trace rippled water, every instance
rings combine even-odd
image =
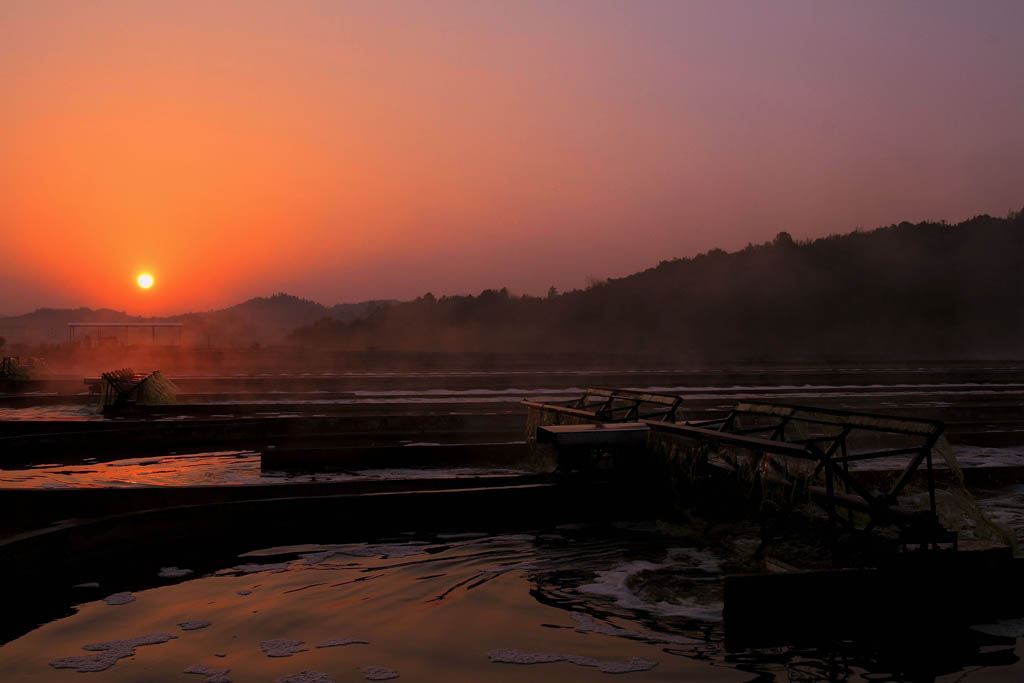
[[[721,624],[723,566],[728,559],[707,548],[694,547],[642,525],[612,527],[569,527],[523,535],[445,534],[423,537],[406,535],[370,544],[304,545],[253,550],[214,571],[189,573],[188,558],[179,558],[137,585],[111,584],[101,570],[77,591],[83,596],[72,615],[46,624],[0,648],[0,667],[9,680],[78,680],[77,668],[106,668],[88,680],[109,681],[231,680],[238,681],[288,681],[287,676],[309,671],[310,680],[358,680],[392,671],[407,680],[602,680],[616,672],[638,680],[750,681],[755,680],[907,680],[867,649],[840,644],[825,650],[784,649],[728,651]],[[981,672],[986,680],[1019,680],[1024,671],[1017,658],[1024,642],[1009,624],[1000,636],[977,633],[982,645],[939,680],[973,680]],[[185,675],[186,669],[212,673]],[[669,575],[672,591],[662,590]]]
[[[691,401],[721,400],[727,402],[749,399],[765,400],[814,401],[871,397],[887,405],[886,399],[900,399],[899,406],[910,400],[921,406],[950,406],[954,400],[988,397],[1011,398],[1019,394],[1024,385],[1016,383],[961,383],[873,384],[741,385],[719,386],[648,385],[625,387],[631,390],[676,393]],[[284,411],[291,407],[307,414],[317,406],[338,407],[353,405],[405,405],[428,406],[435,404],[497,404],[517,401],[525,397],[538,398],[548,402],[561,402],[578,398],[584,387],[571,386],[554,388],[446,389],[378,390],[357,390],[351,392],[352,398],[322,398],[323,392],[281,392],[281,398],[247,400],[237,393],[227,401],[205,393],[197,405],[224,405],[223,417],[233,415],[231,405],[238,406],[235,412],[241,415],[254,415],[245,408],[253,404],[266,405],[280,402]],[[67,404],[14,407],[0,405],[0,420],[20,421],[29,420],[82,421],[103,420],[95,397],[83,393],[73,399],[69,395]],[[267,416],[291,414],[286,412],[256,413]],[[188,415],[161,417],[161,419],[186,419]],[[91,402],[85,405],[78,402],[84,399]]]
[[[308,474],[261,470],[260,453],[234,450],[192,453],[69,464],[53,463],[36,465],[28,468],[0,470],[0,488],[41,488],[46,489],[69,488],[105,488],[179,486],[207,486],[350,481],[378,479],[414,479],[428,477],[456,478],[485,475],[504,475],[523,474],[520,470],[489,468],[394,468]]]

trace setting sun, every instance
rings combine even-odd
[[[144,289],[148,289],[152,286],[154,281],[152,275],[145,273],[139,275],[137,279],[137,283],[140,287]]]

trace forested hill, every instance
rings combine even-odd
[[[328,319],[296,330],[291,337],[295,343],[342,348],[499,351],[600,351],[655,353],[684,360],[892,358],[1024,358],[1024,210],[1002,219],[983,215],[956,225],[941,223],[903,224],[798,243],[782,232],[773,241],[732,253],[716,250],[690,258],[665,261],[648,270],[563,294],[552,292],[546,298],[510,296],[507,291],[486,290],[477,296],[435,298],[429,294],[417,300],[383,307],[363,319],[349,322]]]
[[[328,306],[283,293],[267,297],[258,297],[224,309],[162,317],[146,318],[108,309],[40,309],[20,316],[0,317],[0,337],[11,343],[60,343],[68,338],[68,322],[107,323],[179,322],[184,324],[182,341],[188,345],[247,346],[253,343],[277,343],[296,327],[327,318],[348,322],[367,314],[377,306],[392,303],[388,301],[369,301]],[[145,343],[149,341],[148,330],[139,338]]]

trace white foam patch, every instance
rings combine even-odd
[[[205,620],[195,620],[191,621],[180,622],[176,624],[181,630],[186,631],[199,630],[210,626],[212,622]]]
[[[287,657],[296,653],[308,651],[303,646],[305,641],[295,641],[284,639],[270,639],[272,640],[262,641],[259,644],[261,648],[268,657]]]
[[[364,676],[367,680],[389,680],[399,678],[399,672],[379,666],[367,666],[362,669]]]
[[[164,578],[178,578],[186,576],[193,573],[194,570],[175,567],[163,567],[158,571],[158,576]]]
[[[106,603],[113,606],[122,605],[135,601],[135,599],[131,592],[119,592],[103,598]]]
[[[207,676],[206,683],[231,683],[231,681],[227,676],[231,669],[216,669],[203,665],[192,665],[185,669],[182,673],[203,675]]]
[[[594,633],[630,639],[653,644],[672,644],[679,645],[700,643],[701,641],[683,636],[646,634],[641,632],[622,628],[599,622],[589,615],[574,612],[569,615],[577,622],[576,631],[582,633]]]
[[[336,683],[335,679],[327,674],[314,671],[303,671],[299,673],[282,676],[275,679],[275,683]]]
[[[103,642],[85,645],[82,649],[95,652],[95,654],[57,659],[50,662],[50,666],[57,669],[75,669],[81,673],[105,671],[113,666],[121,659],[134,656],[136,647],[164,643],[177,637],[166,633],[156,633],[125,640]]]
[[[973,625],[971,628],[976,631],[990,635],[1014,638],[1019,638],[1024,637],[1024,618],[1001,620],[993,623]]]
[[[350,638],[344,638],[342,639],[332,639],[326,640],[315,646],[317,649],[343,646],[355,644],[369,644],[369,642],[365,640]]]
[[[684,565],[688,568],[703,570],[709,573],[716,573],[719,569],[717,559],[713,556],[695,549],[683,548],[670,549],[666,560],[661,563],[642,561],[630,562],[607,571],[597,571],[595,582],[580,587],[579,591],[610,598],[620,607],[666,616],[675,616],[704,621],[722,621],[722,605],[709,606],[694,604],[672,603],[661,601],[654,603],[644,601],[629,588],[629,579],[640,572],[668,569]]]
[[[567,662],[579,666],[597,668],[600,672],[613,674],[647,671],[657,666],[657,662],[637,657],[632,657],[625,661],[613,660],[599,660],[594,658],[577,655],[560,653],[533,653],[515,649],[498,649],[488,652],[488,658],[493,663],[504,663],[526,665],[562,662]]]

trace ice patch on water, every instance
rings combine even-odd
[[[270,639],[272,640],[262,641],[259,644],[261,648],[268,657],[287,657],[293,654],[307,651],[307,648],[301,647],[305,641],[295,641],[284,639]]]
[[[186,576],[193,573],[193,570],[180,568],[171,566],[173,567],[162,567],[158,573],[158,576],[164,578],[178,578]]]
[[[369,644],[369,642],[364,640],[351,638],[345,638],[341,639],[331,639],[324,641],[314,647],[319,648],[326,648],[344,646],[354,644]]]
[[[63,658],[51,661],[50,666],[57,669],[75,669],[81,673],[105,671],[116,664],[119,659],[134,656],[136,647],[164,643],[177,637],[166,633],[156,633],[124,640],[103,642],[85,645],[82,649],[95,652],[95,654]]]
[[[990,635],[1014,638],[1019,638],[1024,637],[1024,618],[1001,620],[993,623],[973,625],[971,628],[976,631]]]
[[[231,669],[216,669],[203,665],[192,665],[185,669],[182,673],[203,675],[207,676],[206,683],[231,683],[227,675]]]
[[[561,662],[568,662],[579,666],[596,668],[603,673],[625,673],[646,671],[655,667],[657,662],[637,657],[632,657],[625,661],[611,660],[602,660],[578,655],[558,653],[533,653],[515,649],[497,649],[488,652],[488,658],[493,663],[505,663],[525,665]]]
[[[131,592],[119,592],[103,598],[104,602],[111,606],[123,605],[134,601],[135,599]]]
[[[367,666],[362,669],[364,676],[367,680],[389,680],[399,678],[399,672],[379,666]]]
[[[275,683],[336,683],[335,679],[327,674],[314,671],[304,671],[299,673],[282,676],[275,679]]]
[[[681,636],[667,635],[651,635],[599,622],[589,615],[574,612],[569,614],[577,623],[576,631],[582,633],[595,633],[625,638],[653,644],[695,644],[701,641]]]
[[[195,620],[176,623],[181,630],[186,631],[199,630],[210,626],[212,622],[205,620]]]

